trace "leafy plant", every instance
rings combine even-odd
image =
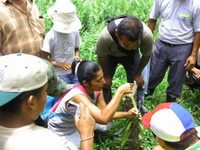
[[[82,40],[82,44],[80,50],[81,58],[90,60],[97,61],[97,57],[95,53],[96,42],[101,31],[105,25],[105,17],[110,16],[116,16],[122,14],[135,15],[144,22],[147,23],[151,6],[152,6],[153,0],[71,0],[76,5],[77,9],[77,14],[80,19],[82,23],[81,36]],[[130,120],[128,119],[113,120],[113,128],[109,131],[105,133],[100,133],[95,136],[95,149],[98,150],[119,150],[117,149],[125,150],[127,149],[126,144],[130,131]],[[180,104],[187,108],[194,116],[195,120],[199,123],[200,105],[199,107],[200,99],[200,94],[199,90],[191,90],[186,86],[184,85],[182,95],[179,99]],[[158,86],[153,95],[145,98],[145,105],[150,111],[158,104],[165,101],[165,91],[167,87],[167,77],[165,77],[162,83]],[[150,149],[157,144],[151,132],[144,128],[140,123],[140,130],[141,132],[139,138],[140,138],[141,148],[145,150]],[[52,23],[47,14],[47,9],[52,5],[55,0],[35,0],[35,1],[39,8],[41,13],[44,18],[47,32],[51,27]],[[126,82],[126,76],[123,68],[120,64],[116,71],[113,81],[112,91],[115,92],[116,88],[122,84]],[[157,30],[154,33],[155,40],[158,37]],[[123,107],[122,105],[119,109],[121,110]]]

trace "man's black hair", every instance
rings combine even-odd
[[[143,31],[143,27],[142,23],[138,18],[133,16],[129,16],[129,17],[124,18],[119,24],[117,27],[117,33],[120,37],[125,36],[131,41],[135,41],[139,39],[141,39]]]

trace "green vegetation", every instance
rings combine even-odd
[[[98,36],[100,32],[105,25],[105,21],[104,18],[108,16],[116,16],[122,14],[127,14],[136,16],[146,23],[147,23],[150,9],[152,4],[153,0],[72,0],[77,8],[77,13],[81,21],[83,26],[81,30],[82,44],[80,51],[82,59],[87,59],[96,61],[95,46]],[[96,137],[95,142],[95,149],[102,150],[116,150],[120,149],[125,150],[127,149],[126,145],[125,145],[130,128],[129,127],[131,122],[127,119],[122,119],[114,122],[114,126],[111,131],[104,134],[100,134]],[[198,116],[200,112],[200,105],[199,107],[200,99],[200,95],[198,90],[191,91],[187,86],[184,86],[182,94],[182,97],[180,97],[179,102],[189,110],[194,116],[197,123],[199,124],[200,120]],[[150,110],[160,103],[165,101],[165,90],[167,86],[167,76],[160,86],[156,90],[153,96],[147,97],[145,101],[145,106]],[[141,131],[140,135],[141,149],[149,149],[153,147],[156,143],[151,133],[140,125]],[[55,1],[53,0],[36,0],[36,4],[37,4],[45,20],[46,30],[47,31],[49,30],[52,24],[48,17],[46,13],[47,8]],[[125,73],[121,66],[119,66],[114,78],[113,85],[113,91],[115,91],[118,86],[126,82],[126,78]],[[154,36],[157,37],[157,33],[154,33]]]

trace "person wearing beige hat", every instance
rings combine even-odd
[[[76,150],[76,148],[73,144],[68,141],[62,139],[48,129],[38,126],[34,122],[38,117],[40,113],[44,108],[45,103],[47,94],[46,90],[48,85],[47,83],[48,79],[47,72],[48,74],[48,66],[46,62],[40,58],[29,54],[18,53],[16,54],[11,54],[4,56],[0,56],[0,149],[3,150],[70,150]],[[81,115],[75,119],[76,124],[82,138],[85,139],[81,146],[81,150],[93,150],[93,139],[86,140],[93,135],[95,122],[91,116],[89,112],[84,105],[81,105]]]
[[[43,58],[49,58],[49,60],[53,65],[59,77],[64,80],[67,84],[74,84],[78,82],[77,77],[71,73],[71,63],[72,63],[74,59],[79,59],[79,48],[81,43],[81,39],[79,33],[79,31],[81,27],[81,23],[79,19],[76,14],[76,8],[74,4],[69,0],[56,0],[52,7],[51,6],[48,10],[48,14],[53,23],[52,29],[47,33],[45,38],[44,41],[42,49],[41,54]]]
[[[40,55],[40,51],[42,46],[45,34],[45,28],[43,20],[43,17],[41,16],[37,6],[34,2],[33,0],[0,0],[0,56],[2,56],[14,53],[24,53],[33,55],[38,56]],[[49,62],[48,81],[49,86],[47,91],[48,95],[57,97],[66,92],[67,88],[66,83],[63,81],[58,77],[53,69],[53,66]]]

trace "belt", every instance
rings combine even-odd
[[[168,43],[164,41],[160,40],[163,44],[165,44],[169,46],[177,46],[179,44],[174,44]]]

